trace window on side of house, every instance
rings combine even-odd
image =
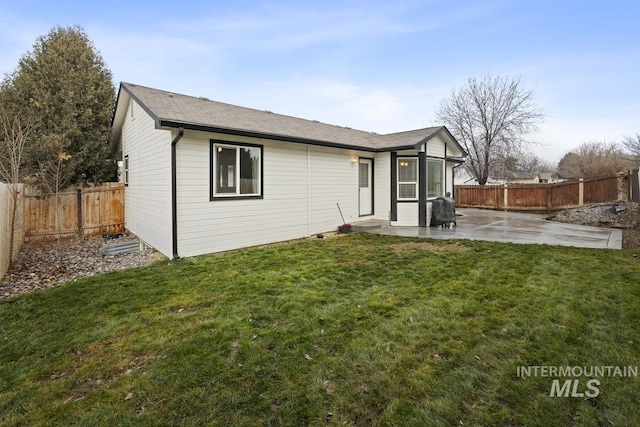
[[[445,193],[444,178],[444,161],[439,159],[427,159],[427,197],[430,198],[442,197]]]
[[[123,178],[125,186],[128,186],[129,182],[129,157],[127,154],[125,157],[124,155],[123,168]]]
[[[398,158],[397,161],[398,187],[398,200],[418,200],[418,158]]]
[[[245,198],[262,198],[262,157],[263,147],[258,145],[234,144],[212,141],[211,160],[212,167],[211,176],[212,199]]]

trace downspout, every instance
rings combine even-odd
[[[179,126],[178,132],[171,142],[171,175],[172,219],[172,235],[173,259],[179,259],[178,250],[177,214],[177,177],[176,146],[184,134],[184,128]]]
[[[456,193],[455,188],[455,169],[456,169],[464,164],[465,163],[461,163],[456,166],[452,167],[452,196],[455,200]]]
[[[444,184],[445,196],[447,192],[447,146],[445,142],[444,147]],[[453,179],[452,181],[452,194],[453,192]]]

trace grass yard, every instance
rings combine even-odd
[[[449,242],[357,234],[327,239],[311,239],[157,264],[80,280],[60,287],[0,301],[0,425],[96,425],[345,426],[479,426],[640,426],[640,383],[638,377],[598,377],[597,397],[587,383],[593,377],[517,377],[518,366],[640,366],[640,262],[634,250],[619,251],[461,241]],[[592,392],[581,397],[550,397],[553,379],[580,381],[574,393]]]

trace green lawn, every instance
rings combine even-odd
[[[356,234],[343,237],[306,240],[175,261],[162,261],[148,267],[106,274],[44,291],[0,301],[0,425],[192,425],[249,426],[266,425],[405,426],[453,425],[640,426],[638,377],[599,377],[596,397],[549,397],[554,377],[517,377],[519,366],[640,366],[640,264],[637,252],[461,241],[457,243]],[[578,392],[593,391],[585,386],[590,377],[579,377]]]

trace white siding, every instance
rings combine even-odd
[[[358,164],[351,160],[368,154],[354,151],[310,146],[299,144],[207,133],[187,131],[177,146],[178,194],[178,252],[180,256],[191,256],[305,237],[317,233],[335,230],[342,222],[336,203],[340,203],[346,222],[358,221]],[[210,139],[263,145],[263,199],[210,200]]]
[[[129,183],[125,190],[125,227],[140,238],[167,256],[171,256],[172,247],[171,232],[171,185],[170,152],[171,132],[164,130],[157,130],[154,126],[154,121],[136,102],[130,102],[122,130],[122,152],[123,156],[129,155]]]
[[[449,158],[454,157],[458,158],[462,157],[462,152],[453,144],[449,144],[447,147],[447,157]]]
[[[446,166],[446,175],[445,192],[450,192],[453,196],[454,192],[454,188],[453,190],[454,182],[454,172],[453,167],[457,166],[459,164],[455,163],[455,164],[451,163],[447,163]]]
[[[377,153],[374,160],[374,219],[389,220],[391,207],[391,197],[390,192],[391,188],[390,157],[390,153],[386,152],[387,153]]]
[[[430,140],[426,143],[422,150],[426,152],[428,157],[445,158],[445,153],[447,158],[453,158],[451,157],[459,158],[462,156],[462,152],[458,149],[454,143],[452,142],[447,143],[448,138],[446,139],[441,136],[443,135],[438,135]],[[446,154],[445,152],[445,146],[446,147]]]
[[[408,203],[397,203],[397,221],[391,223],[396,226],[419,226],[419,217],[418,213],[419,203],[417,202],[412,202]]]
[[[311,147],[311,169],[310,192],[311,208],[310,233],[316,233],[333,229],[338,225],[343,223],[337,206],[338,202],[346,223],[351,223],[359,220],[358,205],[358,163],[351,160],[359,158],[357,153],[344,150],[316,147]]]
[[[445,149],[446,143],[442,140],[440,136],[437,136],[430,140],[429,140],[425,146],[426,148],[426,155],[430,157],[434,157],[443,158],[445,157]]]

